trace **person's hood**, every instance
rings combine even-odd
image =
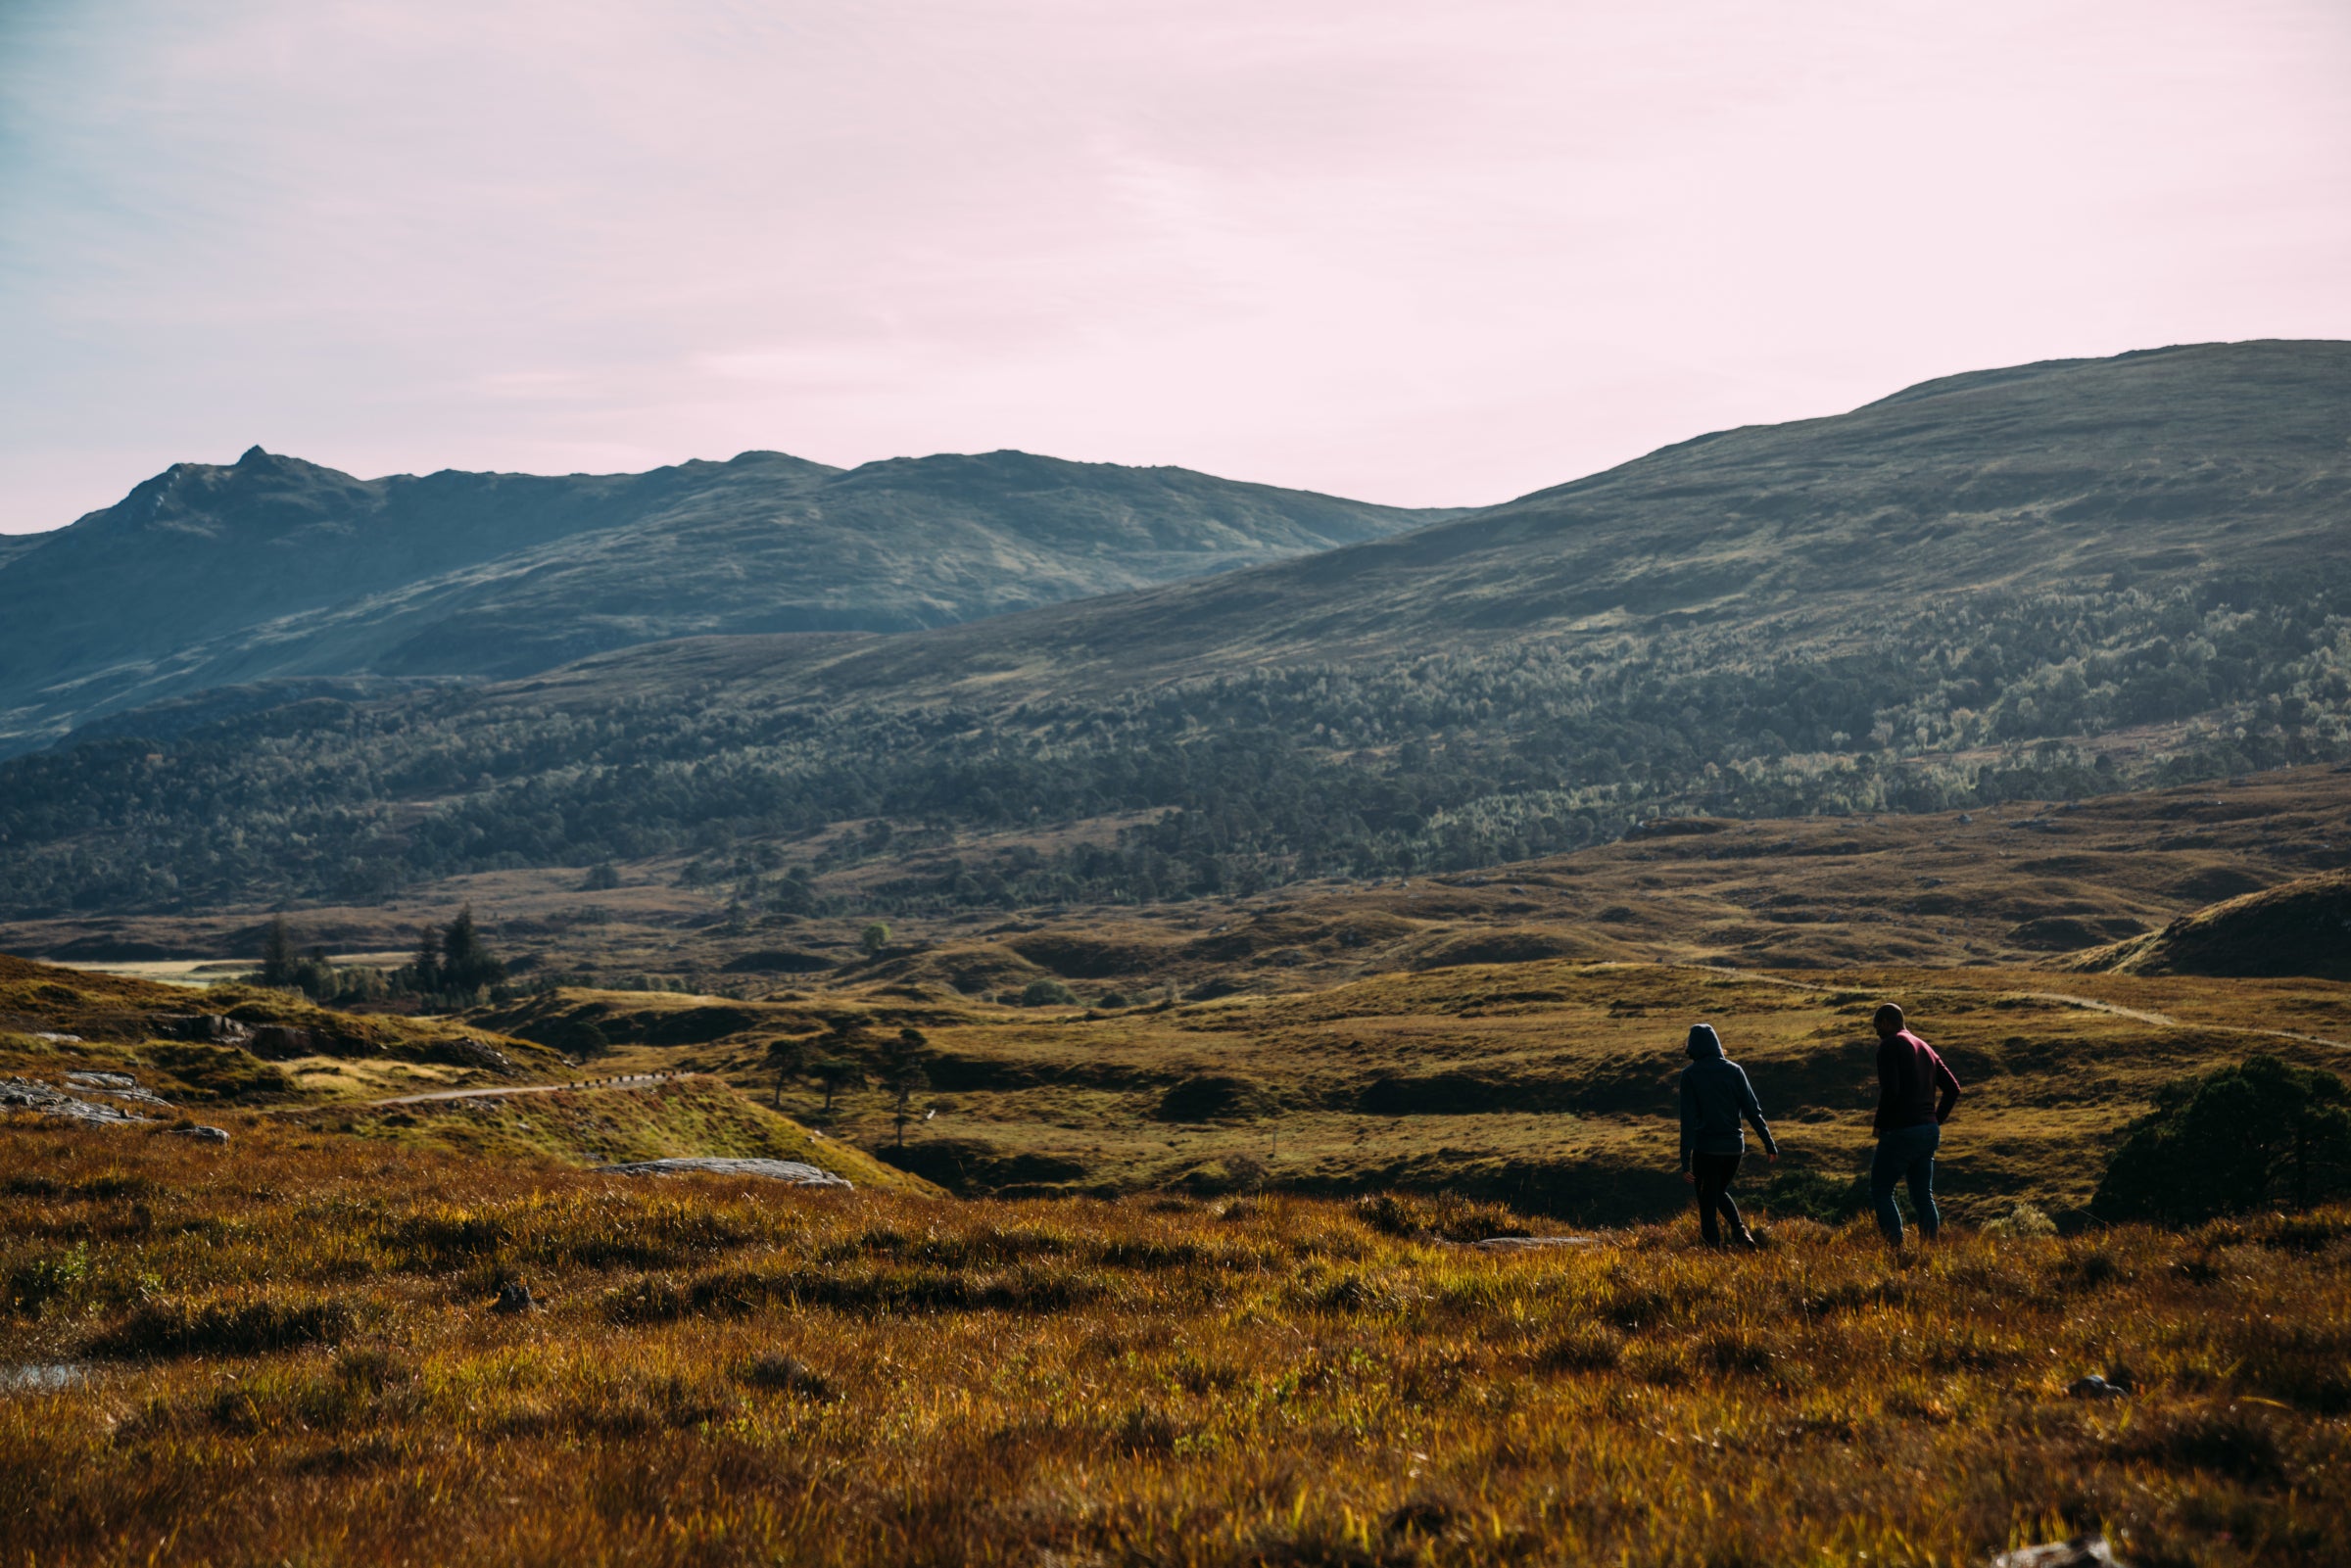
[[[1691,1026],[1687,1043],[1687,1054],[1693,1061],[1719,1060],[1724,1058],[1723,1049],[1714,1029],[1709,1025],[1701,1023]]]

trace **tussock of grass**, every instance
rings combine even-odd
[[[709,1180],[672,1186],[362,1140],[322,1138],[257,1117],[229,1148],[197,1160],[171,1139],[0,1127],[0,1279],[45,1267],[42,1310],[0,1319],[0,1364],[99,1356],[86,1384],[0,1393],[0,1516],[10,1547],[38,1563],[182,1560],[691,1562],[1137,1561],[1213,1565],[1258,1562],[1973,1562],[2015,1541],[2105,1528],[2139,1561],[2327,1564],[2350,1530],[2351,1214],[2231,1220],[2185,1235],[2124,1225],[2091,1237],[1949,1235],[1940,1250],[1891,1259],[1866,1228],[1789,1223],[1762,1257],[1703,1253],[1683,1226],[1613,1231],[1575,1251],[1505,1259],[1427,1243],[1419,1211],[1264,1196],[1237,1202],[977,1203]],[[2128,1401],[2076,1401],[2065,1386],[2092,1369],[2133,1387]],[[488,1301],[504,1280],[526,1280],[546,1310],[499,1316]]]
[[[197,1355],[252,1355],[339,1342],[352,1326],[351,1307],[338,1299],[288,1300],[266,1295],[251,1299],[198,1302],[168,1301],[145,1304],[87,1343],[83,1353],[103,1359]]]
[[[1355,1212],[1366,1223],[1390,1236],[1467,1243],[1503,1236],[1530,1235],[1530,1223],[1504,1205],[1467,1199],[1453,1193],[1426,1195],[1382,1193],[1358,1201]]]

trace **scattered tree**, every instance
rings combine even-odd
[[[869,958],[879,955],[888,942],[890,933],[888,924],[877,922],[867,926],[860,935],[860,945]]]
[[[812,1070],[824,1089],[823,1114],[829,1117],[832,1113],[836,1097],[841,1091],[863,1084],[866,1080],[865,1072],[857,1063],[841,1057],[827,1057],[816,1063]]]
[[[442,989],[461,996],[498,982],[505,976],[505,965],[491,953],[477,930],[470,905],[466,903],[440,935]]]
[[[284,915],[280,913],[273,916],[265,935],[259,977],[263,986],[283,987],[293,984],[295,965],[288,924]]]
[[[930,1053],[927,1038],[920,1029],[909,1026],[880,1048],[878,1077],[891,1099],[896,1145],[902,1150],[904,1127],[910,1117],[912,1097],[929,1086],[930,1081],[925,1064]]]
[[[788,1078],[795,1077],[807,1069],[808,1050],[805,1040],[792,1036],[780,1036],[770,1041],[765,1052],[764,1064],[776,1073],[774,1105],[781,1110],[783,1090]]]
[[[416,992],[426,995],[436,994],[442,987],[442,957],[441,934],[438,929],[428,925],[420,930],[417,950],[411,964],[409,978],[412,987]]]
[[[395,983],[420,996],[468,1001],[478,992],[504,979],[507,966],[492,954],[477,928],[469,905],[464,905],[447,927],[437,929],[429,926],[420,930],[417,950],[409,967],[395,975]]]

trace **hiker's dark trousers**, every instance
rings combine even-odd
[[[1940,1126],[1933,1122],[1889,1131],[1879,1138],[1871,1169],[1871,1194],[1878,1221],[1889,1241],[1900,1244],[1904,1226],[1894,1197],[1897,1184],[1907,1183],[1921,1233],[1931,1242],[1939,1232],[1940,1216],[1934,1199],[1935,1157],[1940,1145]]]
[[[1727,1222],[1734,1236],[1745,1235],[1746,1227],[1728,1191],[1743,1160],[1740,1154],[1716,1155],[1700,1153],[1692,1155],[1692,1170],[1699,1208],[1702,1236],[1708,1246],[1721,1246],[1717,1215]]]

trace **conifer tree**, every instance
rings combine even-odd
[[[442,933],[440,941],[443,987],[454,993],[466,994],[504,978],[504,964],[492,955],[476,927],[469,904],[465,904]]]
[[[413,961],[414,988],[418,993],[429,996],[442,989],[443,977],[441,933],[429,925],[420,929],[418,948]]]
[[[261,984],[271,987],[283,987],[293,983],[295,963],[287,921],[280,912],[273,917],[265,936],[260,975]]]

